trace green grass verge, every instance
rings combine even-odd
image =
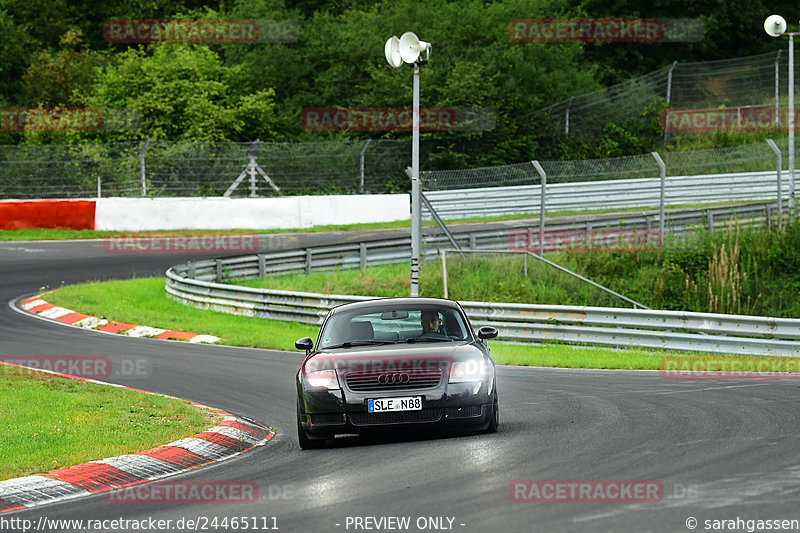
[[[84,313],[115,321],[218,336],[224,344],[239,346],[294,350],[294,341],[305,336],[316,337],[317,328],[303,324],[262,319],[207,311],[184,305],[166,297],[164,289],[165,278],[142,278],[124,281],[113,281],[64,286],[45,296],[46,300],[51,303]]]
[[[189,402],[70,379],[59,378],[48,374],[0,364],[0,480],[44,472],[85,462],[144,450],[198,433],[216,424],[219,418],[216,414],[193,407]]]
[[[223,344],[293,351],[295,339],[307,336],[315,338],[319,328],[301,324],[230,315],[196,309],[168,299],[164,292],[164,278],[148,278],[125,281],[102,282],[62,287],[47,295],[46,299],[55,304],[85,313],[118,321],[219,336]],[[675,358],[676,352],[652,350],[622,350],[562,345],[523,344],[489,341],[493,357],[498,364],[574,368],[638,369],[659,370],[665,358]],[[711,361],[736,362],[745,366],[753,361],[754,357],[692,354],[691,359],[705,358]],[[758,362],[764,360],[786,362],[788,358],[758,358]],[[278,283],[280,278],[269,279]]]

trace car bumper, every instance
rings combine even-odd
[[[361,434],[393,427],[402,427],[410,429],[467,428],[481,428],[487,426],[492,416],[493,387],[487,383],[462,383],[446,385],[436,389],[359,393],[348,390],[299,390],[301,426],[310,437],[329,438],[339,434]],[[377,413],[368,413],[367,404],[369,399],[422,396],[422,409],[414,411],[393,411]]]

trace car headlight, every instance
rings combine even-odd
[[[321,370],[309,372],[304,376],[309,389],[339,389],[340,387],[335,369],[327,369],[325,370]]]
[[[481,381],[483,379],[485,368],[485,364],[483,360],[471,360],[467,361],[460,361],[454,362],[451,366],[449,381],[449,383],[455,383]]]

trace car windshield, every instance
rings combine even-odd
[[[413,306],[399,306],[392,308],[362,308],[333,314],[326,323],[320,334],[319,348],[330,348],[402,343],[428,343],[462,341],[469,338],[467,326],[459,311],[451,307],[428,305],[415,305]]]

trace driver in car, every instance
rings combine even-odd
[[[437,311],[423,311],[421,314],[422,336],[433,334],[436,335],[442,335],[441,330],[440,332],[442,322]]]

